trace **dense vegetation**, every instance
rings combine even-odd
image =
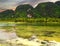
[[[33,7],[27,4],[24,5],[20,5],[16,8],[16,10],[14,11],[13,10],[6,10],[6,11],[0,12],[0,20],[11,20],[12,18],[14,21],[15,19],[17,19],[17,18],[55,18],[56,19],[56,18],[60,18],[60,1],[55,2],[54,4],[53,2],[45,2],[45,3],[40,3],[40,4],[38,4],[38,6],[36,8],[33,8]],[[13,19],[14,18],[14,19]]]
[[[25,5],[19,5],[14,12],[14,11],[9,9],[8,10],[2,12],[0,12],[0,23],[2,24],[1,21],[13,21],[14,22],[15,21],[15,23],[17,26],[16,26],[17,29],[16,32],[19,37],[29,38],[31,35],[36,34],[39,38],[42,38],[42,35],[43,37],[47,36],[46,39],[47,37],[52,37],[53,39],[56,39],[58,42],[60,38],[60,1],[58,1],[54,3],[53,2],[45,2],[45,3],[40,3],[40,4],[38,4],[38,6],[34,8],[31,5],[28,4],[25,4]],[[4,28],[7,28],[9,31],[12,31],[12,30],[9,30],[10,28],[7,27],[4,27]],[[6,22],[6,23],[8,23],[8,22]],[[11,22],[9,22],[10,24]],[[5,23],[5,22],[2,22]],[[7,24],[8,25],[8,24]],[[45,39],[45,38],[44,38]],[[48,39],[49,39],[49,38]],[[50,40],[51,40],[51,39]]]

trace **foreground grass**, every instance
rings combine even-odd
[[[24,22],[26,23],[21,22],[23,23],[18,23],[18,26],[16,26],[17,30],[16,32],[19,37],[29,38],[30,37],[34,34],[37,35],[38,38],[41,39],[54,40],[59,41],[60,43],[60,25],[59,27],[60,23],[59,25],[56,23],[49,23],[48,25],[44,24],[43,26],[43,23],[28,23]],[[48,31],[48,32],[51,31],[56,33],[49,34],[45,33]],[[21,26],[21,24],[22,24],[22,25]],[[49,26],[49,24],[50,24],[50,25]],[[51,24],[52,24],[52,25],[51,26]],[[55,25],[55,26],[54,27],[54,25]]]
[[[32,36],[33,34],[38,35],[36,36],[40,39],[46,40],[44,39],[49,40],[55,40],[59,42],[60,42],[60,22],[59,21],[57,22],[47,21],[49,22],[40,22],[40,19],[38,22],[34,22],[38,20],[39,19],[36,20],[32,19],[34,20],[30,19],[31,20],[33,21],[23,22],[2,22],[3,23],[9,23],[6,25],[11,24],[16,24],[16,26],[5,26],[1,28],[3,28],[8,30],[9,31],[13,31],[8,29],[10,29],[15,27],[16,29],[16,33],[19,37],[28,38]],[[59,18],[59,20],[60,20],[60,19]],[[0,22],[0,23],[1,23],[1,22]]]
[[[16,32],[19,37],[29,38],[30,37],[34,34],[37,35],[38,38],[42,39],[53,40],[60,41],[60,29],[58,25],[57,27],[55,26],[51,27],[53,26],[17,26],[17,28],[18,28]],[[51,31],[56,32],[51,34],[46,34],[46,31],[49,31],[47,32]]]
[[[48,37],[40,36],[42,37],[38,37],[38,39],[44,40],[55,41],[60,42],[60,37]]]

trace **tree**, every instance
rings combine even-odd
[[[55,8],[56,13],[55,11],[56,14],[55,14],[59,19],[60,17],[60,1],[58,1],[54,3],[58,6]]]
[[[9,19],[10,18],[11,20],[12,16],[13,18],[15,14],[13,10],[6,10],[0,13],[0,18],[3,19]]]
[[[33,7],[27,4],[23,5],[19,5],[16,9],[15,12],[17,16],[22,18],[27,17],[27,10],[30,9],[31,9],[32,11]]]
[[[57,5],[60,6],[60,1],[58,1],[54,3]]]

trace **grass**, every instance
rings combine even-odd
[[[51,41],[56,40],[54,41],[60,42],[60,38],[58,37],[37,37],[42,40],[47,40]]]
[[[51,40],[55,40],[59,42],[60,42],[60,28],[55,26],[56,27],[44,26],[19,26],[17,27],[18,29],[16,32],[19,37],[29,38],[30,37],[34,34],[37,35],[38,38],[41,39],[46,40],[44,39]],[[54,31],[56,33],[52,34],[52,36],[51,37],[47,36],[43,36],[45,35],[44,32],[46,31]],[[46,34],[49,35],[51,34]]]
[[[15,29],[16,27],[16,34],[20,37],[28,38],[32,36],[33,34],[38,35],[36,36],[40,39],[44,39],[43,40],[45,39],[50,40],[55,40],[59,42],[60,42],[60,22],[59,21],[57,22],[47,21],[49,22],[40,22],[40,20],[38,19],[33,20],[35,19],[32,20],[31,18],[30,21],[22,22],[4,22],[4,23],[12,24],[16,24]],[[12,27],[14,26],[4,26],[6,27],[1,27],[3,28],[8,30],[9,31],[13,31],[8,29],[14,28]],[[50,20],[55,20],[53,19],[49,18],[51,19],[47,19],[49,20],[52,19]],[[39,20],[38,22],[34,22],[38,20]],[[60,20],[59,18],[58,20]],[[24,20],[25,20],[25,19],[24,18]],[[41,18],[41,20],[42,20],[42,19]],[[1,22],[0,21],[0,23],[1,23]],[[3,23],[3,22],[2,22],[2,23]]]
[[[56,27],[48,26],[18,26],[17,28],[19,29],[16,31],[22,32],[20,33],[25,32],[36,33],[36,34],[39,33],[39,35],[42,31],[42,33],[46,31],[53,31],[59,33],[60,32],[59,25],[58,27],[54,26]]]
[[[16,26],[17,30],[16,32],[19,37],[29,38],[30,37],[34,34],[37,35],[37,36],[40,40],[42,37],[42,39],[55,40],[60,42],[59,38],[60,40],[60,26],[55,23],[55,25],[54,27],[54,23],[50,23],[48,24],[53,24],[52,26],[50,25],[45,26],[47,25],[40,25],[40,22],[39,24],[37,23],[25,23],[27,22],[22,23],[24,22],[16,24],[19,26]],[[51,34],[47,34],[47,36],[46,37],[45,35],[46,33],[46,31],[49,31],[47,32],[52,31],[56,33],[52,33],[52,34],[52,36],[48,36],[49,35],[51,35]],[[22,25],[21,26],[21,24],[22,24]]]

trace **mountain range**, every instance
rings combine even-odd
[[[15,11],[9,9],[2,12],[0,12],[0,18],[2,19],[15,18],[27,18],[29,16],[33,18],[38,18],[45,17],[49,17],[53,18],[51,17],[56,18],[60,18],[60,1],[58,1],[54,3],[52,2],[48,2],[40,3],[34,8],[30,5],[29,4],[25,4],[17,6],[15,10]]]

